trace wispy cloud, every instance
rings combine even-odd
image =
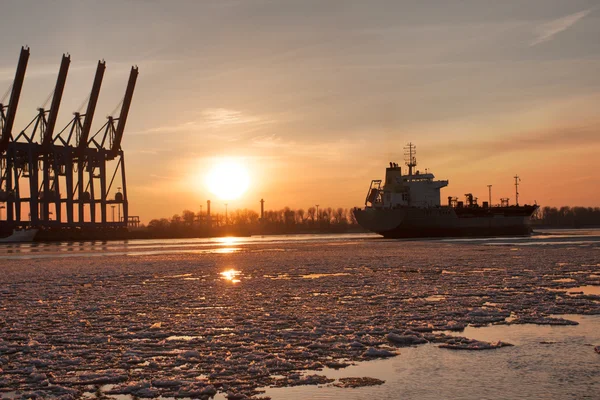
[[[128,135],[136,135],[157,134],[170,133],[185,132],[190,131],[201,128],[201,124],[195,121],[188,121],[183,123],[170,125],[160,126],[137,131],[128,132]]]
[[[559,33],[564,31],[572,26],[589,14],[593,9],[588,9],[550,21],[538,26],[536,30],[537,37],[530,43],[530,46],[534,46],[549,40]]]
[[[447,162],[452,164],[459,160],[467,159],[471,162],[477,162],[511,153],[531,153],[537,151],[549,152],[577,150],[598,147],[598,130],[600,126],[600,121],[592,121],[587,124],[524,131],[492,139],[472,140],[444,144],[435,149],[428,150],[428,154],[436,156],[441,159],[445,157]],[[460,155],[449,153],[446,149],[450,146],[459,146],[462,151]]]
[[[208,108],[201,111],[200,118],[177,124],[161,126],[146,129],[129,133],[129,135],[161,134],[166,133],[189,132],[203,132],[209,136],[211,131],[217,138],[226,139],[223,135],[223,132],[230,132],[233,130],[238,134],[245,134],[253,132],[265,125],[272,124],[280,121],[267,115],[252,115],[237,110],[222,108]]]
[[[240,111],[222,108],[211,108],[203,110],[202,115],[205,121],[209,126],[218,127],[230,125],[240,124],[257,123],[262,121],[258,116],[246,115]]]
[[[295,156],[305,158],[309,158],[327,160],[336,162],[353,157],[360,149],[364,149],[365,143],[363,140],[351,141],[346,140],[305,142],[299,142],[292,140],[288,141],[276,135],[269,135],[267,136],[258,136],[251,139],[251,147],[268,151],[270,155],[274,152],[283,157]]]

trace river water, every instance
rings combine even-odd
[[[600,242],[600,229],[574,230],[546,230],[539,231],[531,237],[466,238],[435,239],[429,240],[386,240],[375,234],[323,234],[238,237],[183,239],[166,239],[97,241],[0,244],[0,259],[7,259],[69,257],[111,256],[124,255],[134,256],[181,253],[201,254],[206,253],[223,253],[239,251],[245,246],[272,244],[281,246],[308,243],[351,245],[356,242],[395,243],[425,242],[433,245],[437,243],[476,244],[486,246],[507,246],[511,245],[526,246],[578,246],[582,247],[595,246]]]
[[[0,359],[0,397],[15,398],[49,390],[45,381],[75,390],[73,396],[131,399],[129,394],[111,394],[110,389],[133,382],[148,382],[148,397],[184,397],[184,385],[216,385],[216,399],[226,399],[225,391],[240,393],[250,386],[275,399],[349,399],[396,398],[401,399],[600,398],[600,356],[593,348],[600,345],[600,230],[554,230],[523,238],[412,240],[385,240],[371,234],[273,236],[238,238],[22,244],[0,245]],[[328,383],[279,387],[282,378],[300,370],[300,377],[315,374],[334,379],[365,376],[386,381],[381,385],[344,389]],[[514,346],[482,351],[440,349],[444,334],[490,342],[503,341]],[[385,342],[387,332],[411,332],[414,326],[433,328],[430,343],[400,348]],[[400,353],[392,358],[370,359],[347,347],[351,341]],[[330,360],[352,364],[339,370],[323,366]],[[250,363],[264,376],[259,379],[248,375]],[[445,332],[442,327],[464,324],[464,328]],[[556,326],[560,318],[579,325]],[[185,351],[199,353],[182,360]],[[38,380],[30,374],[46,374]],[[93,381],[110,383],[83,385]]]
[[[368,399],[372,398],[403,399],[598,399],[600,391],[600,355],[595,353],[592,345],[600,343],[600,316],[565,315],[569,319],[579,322],[578,326],[559,327],[530,325],[500,325],[481,328],[467,328],[459,334],[480,340],[493,341],[501,340],[513,343],[514,347],[488,351],[447,351],[430,344],[402,349],[399,356],[389,359],[366,362],[340,370],[327,369],[326,374],[334,378],[367,376],[382,379],[387,382],[380,386],[346,389],[329,386],[322,387],[308,386],[268,389],[265,393],[273,398],[298,399]]]

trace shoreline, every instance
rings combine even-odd
[[[166,240],[189,239],[214,239],[230,237],[245,238],[254,238],[264,236],[279,236],[284,237],[288,236],[313,235],[320,235],[329,236],[349,234],[368,234],[379,235],[363,229],[354,229],[354,230],[335,232],[329,231],[311,231],[297,232],[275,233],[255,233],[238,235],[234,232],[224,232],[218,235],[167,235],[163,236],[159,235],[150,235],[145,232],[130,232],[120,233],[117,237],[104,235],[96,237],[81,237],[73,236],[69,238],[63,238],[35,239],[34,243],[84,242],[93,241],[104,241],[108,242],[112,241],[143,240]],[[581,227],[577,228],[563,227],[533,227],[532,233],[528,236],[522,237],[535,237],[539,235],[552,235],[552,232],[541,232],[538,230],[564,232],[573,231],[580,232],[588,230],[595,230],[600,229],[600,227]],[[394,240],[426,240],[484,238],[494,238],[512,237],[510,236],[480,236],[435,237],[429,238],[424,237],[412,238],[402,238]],[[7,244],[14,244],[16,243],[5,243]]]

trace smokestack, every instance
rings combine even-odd
[[[260,219],[263,220],[264,218],[264,199],[261,199],[260,204],[261,202],[261,210]]]
[[[210,211],[211,201],[209,200],[207,200],[207,217],[210,217]]]

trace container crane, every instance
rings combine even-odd
[[[55,202],[55,220],[61,221],[61,208],[58,173],[58,169],[56,165],[56,160],[51,157],[52,149],[53,137],[61,101],[71,60],[69,55],[63,54],[50,109],[48,115],[47,122],[43,131],[41,144],[43,153],[43,191],[40,193],[39,198],[42,204],[42,219],[46,221],[50,221],[50,203]],[[43,108],[40,111],[43,117]]]
[[[1,132],[0,143],[0,154],[6,152],[9,143],[12,137],[12,130],[23,84],[29,57],[30,55],[30,50],[26,47],[22,47],[12,89],[7,111],[3,123],[3,128]],[[0,104],[0,108],[4,117],[4,105]]]
[[[112,145],[107,155],[110,159],[114,159],[121,148],[121,143],[127,119],[139,71],[137,67],[132,67],[130,73],[125,95],[118,120],[118,124],[112,141]]]
[[[125,94],[122,103],[119,117],[117,118],[110,116],[105,124],[89,141],[88,145],[94,145],[98,152],[95,156],[90,158],[86,167],[89,173],[89,180],[88,185],[90,189],[89,195],[90,207],[90,216],[93,223],[95,220],[95,209],[96,199],[94,191],[93,179],[100,179],[100,198],[101,220],[104,224],[107,220],[107,204],[116,204],[123,207],[123,220],[128,221],[128,209],[127,190],[124,160],[124,154],[121,148],[121,143],[139,71],[135,65],[131,69]],[[111,201],[108,196],[119,168],[121,172],[122,192],[115,193],[115,198]],[[117,165],[110,182],[107,186],[106,171],[106,162],[111,161],[117,159]],[[96,139],[102,132],[102,139],[99,143]],[[96,169],[98,169],[98,174],[94,174]]]
[[[13,174],[14,156],[7,153],[12,137],[12,131],[27,67],[30,54],[30,49],[22,46],[8,106],[0,105],[0,114],[2,114],[2,129],[0,132],[0,163],[2,164],[0,170],[0,202],[6,202],[6,215],[7,221],[12,222],[14,219],[14,213],[15,199],[13,189],[14,183],[13,179],[18,181],[18,176]],[[3,113],[6,108],[7,110],[6,114]],[[4,183],[5,189],[2,189]]]
[[[86,162],[85,154],[88,147],[89,136],[95,111],[106,66],[105,61],[99,61],[98,63],[90,97],[85,115],[85,120],[78,139],[76,152],[78,181],[77,187],[78,195],[77,197],[79,222],[83,222],[85,218],[84,214],[85,204],[89,202],[89,193],[85,191],[84,184],[84,173]],[[73,194],[70,198],[72,203],[67,207],[72,209]],[[71,188],[70,193],[73,193],[73,188]]]
[[[99,60],[85,114],[76,112],[71,122],[62,130],[56,134],[56,125],[71,60],[69,55],[63,54],[49,110],[39,108],[36,117],[16,135],[12,133],[17,107],[29,58],[29,48],[22,47],[9,104],[0,106],[0,203],[6,203],[6,220],[0,222],[0,230],[31,226],[39,228],[48,235],[64,238],[65,232],[70,232],[71,237],[83,238],[109,237],[127,227],[129,220],[124,155],[121,144],[138,74],[138,67],[132,67],[118,119],[108,116],[108,122],[90,138],[90,134],[106,66],[104,61]],[[108,205],[122,207],[124,219],[108,222],[106,209]],[[30,219],[21,221],[22,205],[29,208]],[[109,198],[113,184],[122,186],[123,190],[116,193],[113,198]],[[99,204],[101,220],[96,222],[96,213]],[[74,214],[74,204],[78,205],[78,220]],[[28,184],[29,190],[21,191],[22,184]],[[60,215],[66,207],[66,222]],[[66,189],[62,195],[58,185],[63,185]],[[107,167],[114,167],[114,172],[110,170],[107,180]],[[102,139],[101,144],[95,139],[99,134]],[[97,200],[94,195],[95,188],[99,194]],[[89,217],[85,212],[89,206]],[[55,218],[50,218],[53,210]],[[116,179],[120,170],[120,178]]]
[[[64,232],[69,232],[76,238],[86,237],[90,238],[105,237],[103,232],[113,234],[128,226],[128,207],[124,155],[121,144],[138,74],[138,67],[132,67],[118,119],[110,115],[107,123],[90,138],[92,126],[106,65],[104,61],[99,61],[85,113],[76,112],[71,122],[62,130],[55,134],[58,114],[71,60],[68,54],[63,55],[49,110],[39,108],[36,117],[15,136],[12,132],[16,111],[29,57],[29,48],[22,47],[9,104],[0,106],[0,203],[6,203],[6,220],[0,222],[0,230],[31,226],[39,228],[43,231],[65,239]],[[124,218],[117,221],[107,222],[107,209],[108,205],[122,207]],[[22,205],[28,208],[30,218],[22,221]],[[113,197],[109,198],[113,185],[123,187]],[[99,205],[101,220],[96,222],[96,213]],[[74,214],[74,204],[78,205],[78,219]],[[61,213],[66,207],[66,222],[62,217]],[[29,190],[21,191],[23,184],[27,185]],[[63,184],[66,189],[61,193],[59,186]],[[110,170],[107,177],[107,166],[115,170]],[[97,135],[103,139],[98,144]],[[99,195],[95,199],[94,190]],[[85,212],[89,206],[89,216]]]
[[[99,61],[98,63],[96,72],[85,116],[85,120],[78,141],[77,148],[79,154],[82,154],[88,145],[88,141],[94,115],[97,103],[104,74],[106,67],[106,63],[103,61]]]
[[[70,64],[70,55],[64,53],[63,55],[54,91],[51,105],[46,125],[42,135],[42,146],[46,148],[52,144],[54,131],[61,101]]]

